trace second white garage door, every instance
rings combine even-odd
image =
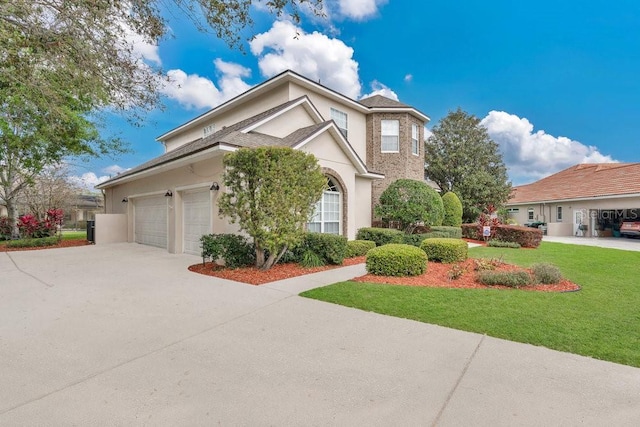
[[[134,228],[135,242],[139,243],[163,248],[167,249],[167,236],[168,232],[167,215],[167,202],[165,196],[156,196],[143,198],[134,200]]]
[[[183,236],[184,252],[190,254],[201,255],[200,239],[203,235],[211,233],[210,225],[211,219],[211,208],[210,193],[208,190],[195,192],[185,193],[182,198],[183,202]]]

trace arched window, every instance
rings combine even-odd
[[[340,234],[341,210],[341,194],[339,188],[330,177],[327,181],[328,187],[324,192],[322,197],[316,204],[313,216],[308,224],[308,231],[332,234]]]

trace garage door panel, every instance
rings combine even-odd
[[[135,241],[142,244],[154,246],[162,248],[167,248],[167,204],[166,199],[162,196],[153,197],[136,200],[134,203],[134,227]]]
[[[211,217],[211,204],[209,191],[199,191],[201,192],[187,193],[183,195],[183,245],[185,253],[197,255],[201,255],[200,239],[203,235],[211,233],[210,225]]]

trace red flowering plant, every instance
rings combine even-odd
[[[478,236],[482,236],[485,241],[489,240],[495,237],[496,230],[498,226],[502,224],[500,219],[497,214],[497,210],[494,205],[491,204],[482,212],[478,218],[477,222],[478,226]],[[490,231],[488,236],[484,234],[484,227],[490,227]]]
[[[34,238],[49,237],[55,235],[62,223],[63,219],[63,211],[60,209],[51,209],[47,211],[46,220],[40,221],[32,214],[27,214],[19,217],[17,225],[21,238]]]
[[[12,223],[9,218],[5,216],[1,216],[0,219],[0,240],[7,240],[11,239],[13,231],[13,228]]]

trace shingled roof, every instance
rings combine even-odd
[[[408,108],[409,106],[400,102],[394,100],[380,95],[373,95],[373,96],[362,99],[359,102],[367,107],[372,108]]]
[[[579,164],[571,167],[530,184],[514,187],[511,198],[508,202],[509,205],[516,204],[535,203],[594,198],[609,196],[626,196],[636,194],[640,197],[640,163],[605,163],[601,164]]]

